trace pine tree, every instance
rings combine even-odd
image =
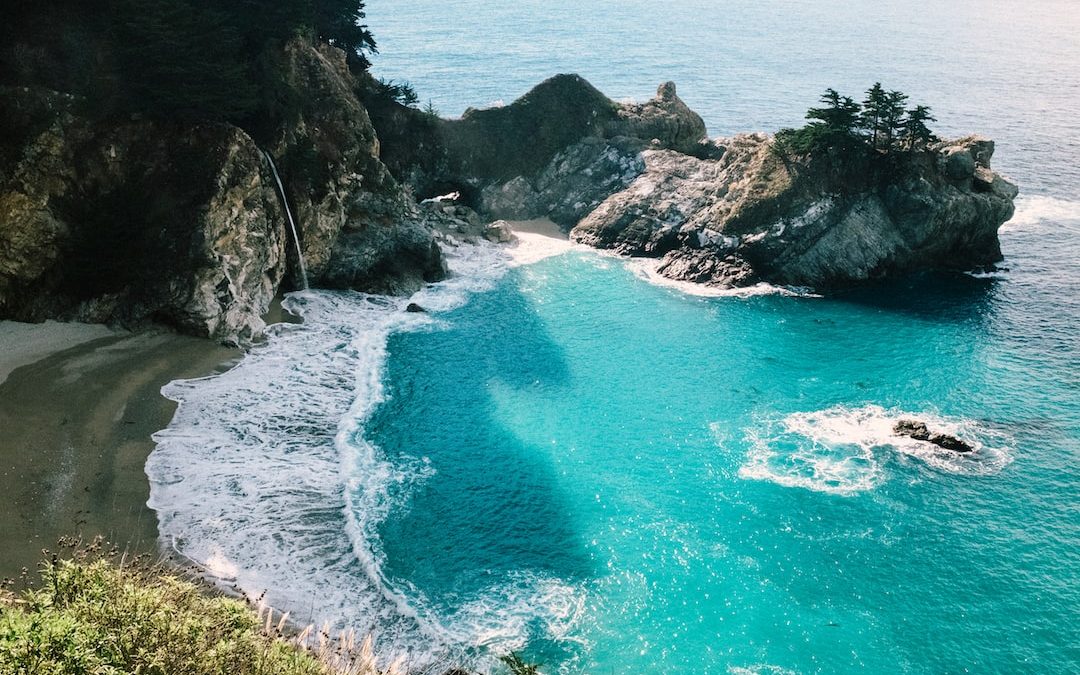
[[[867,96],[863,103],[863,110],[860,116],[861,126],[867,130],[871,147],[875,149],[881,149],[881,144],[885,137],[882,119],[888,96],[881,83],[877,81],[867,92]]]
[[[903,124],[903,140],[908,150],[923,148],[939,139],[929,128],[927,123],[937,121],[930,113],[930,107],[919,105],[907,111]]]
[[[908,96],[898,91],[890,91],[886,94],[881,113],[880,123],[883,135],[879,149],[887,152],[893,149],[895,140],[901,136],[904,126],[905,106]]]

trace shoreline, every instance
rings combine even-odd
[[[160,394],[161,387],[173,380],[216,374],[233,365],[242,352],[205,339],[175,334],[159,328],[132,333],[98,325],[51,322],[40,324],[1,323],[0,330],[5,352],[0,365],[0,385],[0,490],[8,501],[0,525],[0,577],[18,577],[23,568],[35,569],[43,549],[53,549],[61,536],[79,536],[87,540],[100,535],[122,549],[157,554],[157,516],[146,504],[150,491],[144,463],[155,445],[150,435],[168,425],[177,405]]]

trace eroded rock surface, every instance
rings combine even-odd
[[[299,288],[298,264],[273,176],[260,147],[273,156],[298,223],[300,243],[313,285],[388,293],[409,293],[446,275],[445,265],[428,217],[380,161],[379,143],[341,50],[296,38],[287,44],[274,64],[296,106],[284,118],[261,120],[258,145],[250,134],[228,123],[160,122],[133,118],[93,120],[80,116],[76,99],[53,92],[20,88],[4,89],[0,112],[6,133],[0,146],[0,317],[34,322],[51,318],[134,325],[147,321],[165,322],[184,332],[242,344],[260,335],[263,316],[279,287]]]
[[[726,286],[765,282],[822,288],[919,270],[938,269],[971,269],[1001,260],[997,229],[1012,216],[1016,187],[990,169],[993,142],[975,137],[940,144],[926,151],[906,154],[888,175],[875,174],[871,168],[838,177],[820,167],[791,165],[774,152],[772,136],[756,134],[716,140],[719,159],[702,159],[671,151],[649,150],[642,153],[647,169],[625,189],[610,196],[575,227],[570,236],[576,241],[630,255],[661,258],[658,272],[670,278]]]
[[[8,117],[20,106],[29,113],[14,125],[23,132],[5,150],[12,159],[0,187],[0,317],[36,322],[48,318],[130,324],[150,319],[168,323],[183,331],[234,342],[250,339],[262,331],[262,318],[284,273],[284,222],[261,154],[249,137],[237,128],[222,124],[177,125],[140,121],[93,123],[71,113],[71,99],[51,92],[22,89],[4,91]]]

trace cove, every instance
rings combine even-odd
[[[385,579],[415,606],[424,607],[472,650],[518,651],[563,672],[925,672],[1023,668],[1025,663],[1067,669],[1076,625],[1059,621],[1080,599],[1071,580],[1080,571],[1067,543],[1075,538],[1076,467],[1068,460],[1080,434],[1071,420],[1080,419],[1074,380],[1055,367],[1076,359],[1048,346],[1055,337],[1016,329],[1046,307],[1014,303],[996,280],[933,275],[827,298],[782,296],[701,298],[649,284],[619,259],[575,251],[517,269],[422,330],[394,333],[387,342],[386,396],[363,433],[391,464],[423,462],[425,477],[402,488],[377,534]],[[891,423],[904,414],[932,419],[979,444],[975,456],[963,459],[891,438]]]

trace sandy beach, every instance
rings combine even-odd
[[[87,539],[99,534],[120,546],[141,551],[156,551],[156,516],[145,504],[150,492],[143,465],[153,446],[150,435],[168,425],[176,405],[160,395],[160,387],[174,379],[207,375],[231,366],[240,353],[205,340],[159,331],[131,333],[94,325],[58,323],[30,324],[0,322],[0,493],[5,497],[0,523],[0,576],[17,576],[23,567],[34,567],[43,548],[53,548],[59,536],[80,535]]]

